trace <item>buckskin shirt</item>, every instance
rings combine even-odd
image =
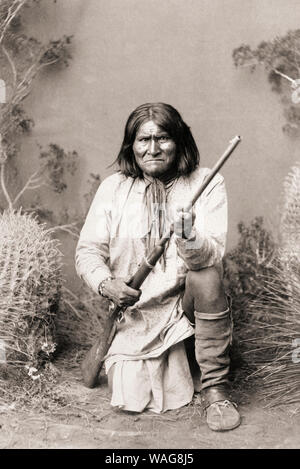
[[[170,238],[165,253],[165,264],[158,262],[141,287],[142,293],[138,302],[126,309],[123,321],[118,324],[118,329],[105,360],[106,373],[112,374],[112,395],[111,404],[126,410],[141,412],[145,409],[160,412],[181,407],[191,401],[194,390],[193,382],[186,356],[183,340],[194,334],[194,328],[182,311],[181,300],[184,290],[184,281],[188,270],[196,270],[213,265],[221,267],[221,261],[224,253],[227,228],[227,198],[223,177],[218,173],[194,205],[195,221],[189,239],[183,239],[173,234]],[[108,277],[126,277],[134,274],[147,253],[145,241],[149,226],[145,194],[148,183],[145,179],[126,177],[117,172],[102,182],[95,196],[82,229],[76,252],[76,269],[81,278],[97,293],[100,282]],[[198,168],[188,176],[177,178],[167,196],[167,210],[171,212],[175,207],[187,204],[210,171],[206,168]]]

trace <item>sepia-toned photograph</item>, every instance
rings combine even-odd
[[[101,463],[112,465],[174,464],[181,466],[200,464],[201,450],[249,449],[300,449],[300,4],[299,0],[0,0],[0,450],[97,449]]]

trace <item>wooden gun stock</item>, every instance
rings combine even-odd
[[[106,355],[108,351],[116,331],[118,317],[123,308],[115,306],[111,309],[111,314],[107,320],[105,327],[101,336],[88,352],[81,365],[82,376],[84,383],[87,387],[92,388],[96,386],[98,382],[98,377],[100,372]],[[173,231],[172,225],[167,233],[162,237],[145,260],[141,264],[136,272],[127,284],[134,289],[139,289],[163,253],[165,245]],[[241,140],[240,136],[237,136],[229,142],[230,144],[224,153],[212,169],[208,176],[197,190],[190,202],[184,209],[189,211],[229,157]]]

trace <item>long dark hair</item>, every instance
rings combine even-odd
[[[199,164],[200,160],[199,152],[189,127],[185,123],[176,109],[170,105],[163,103],[147,103],[138,107],[130,114],[125,127],[124,137],[119,154],[116,160],[120,168],[120,172],[126,176],[137,177],[142,177],[142,172],[136,163],[132,147],[138,130],[143,123],[152,120],[160,127],[165,130],[176,143],[177,161],[176,159],[177,169],[177,176],[187,175],[194,171]]]

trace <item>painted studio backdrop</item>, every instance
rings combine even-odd
[[[75,150],[79,156],[79,170],[69,192],[70,205],[81,203],[89,173],[97,173],[103,179],[115,170],[108,167],[115,159],[121,143],[125,121],[132,110],[142,102],[161,101],[171,104],[180,111],[185,121],[190,125],[200,150],[202,165],[211,167],[227,146],[230,139],[238,133],[244,140],[222,171],[226,181],[229,199],[229,221],[228,248],[232,248],[238,239],[237,223],[242,220],[246,222],[261,214],[267,223],[274,223],[283,180],[298,154],[298,145],[280,130],[285,121],[279,96],[272,92],[263,69],[257,69],[253,75],[247,69],[235,68],[231,52],[245,42],[254,48],[263,40],[268,40],[297,28],[300,15],[300,3],[296,0],[283,1],[275,0],[254,1],[250,0],[149,0],[60,0],[36,5],[37,15],[28,10],[28,28],[32,17],[35,35],[45,40],[72,34],[72,58],[69,67],[60,71],[44,73],[35,83],[34,88],[26,103],[29,114],[34,116],[35,126],[22,144],[22,153],[28,155],[23,171],[24,177],[31,172],[28,163],[37,153],[37,144],[47,145],[52,141],[71,151]],[[69,273],[75,276],[70,249]]]
[[[0,0],[0,448],[156,448],[299,448],[300,370],[300,163],[299,158],[300,122],[300,0]],[[113,411],[106,375],[84,360],[90,346],[99,355],[99,340],[106,347],[112,324],[109,318],[108,300],[93,292],[77,275],[75,269],[75,250],[82,225],[98,184],[117,170],[112,164],[118,155],[127,118],[136,107],[146,102],[165,102],[175,107],[190,127],[200,151],[201,165],[211,169],[236,135],[241,135],[242,141],[221,170],[228,191],[229,225],[226,251],[223,261],[225,291],[231,297],[232,337],[230,379],[242,414],[242,424],[234,433],[214,435],[208,433],[200,395],[196,392],[192,401],[177,412],[154,418],[147,414],[139,416]],[[129,330],[136,341],[135,328]],[[145,327],[150,324],[145,314]]]

